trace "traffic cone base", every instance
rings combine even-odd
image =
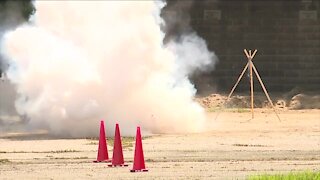
[[[133,169],[129,171],[132,172],[148,172],[148,169],[135,170]]]
[[[110,167],[128,167],[128,164],[124,164],[116,165],[111,164],[107,166]]]

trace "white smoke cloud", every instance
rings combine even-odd
[[[9,65],[8,60],[0,55],[0,132],[8,130],[16,129],[20,129],[20,127],[16,125],[25,119],[19,119],[24,117],[19,117],[15,109],[14,104],[16,96],[15,89],[14,85],[6,80],[6,76],[5,72]],[[6,31],[11,30],[15,28],[20,24],[26,21],[26,17],[24,17],[23,12],[25,7],[24,2],[18,1],[7,1],[1,2],[0,9],[0,43],[2,40],[3,36]]]
[[[140,125],[144,130],[154,133],[196,132],[205,129],[206,115],[204,109],[193,100],[196,90],[187,77],[196,70],[206,70],[213,67],[215,61],[214,54],[209,52],[204,41],[195,34],[187,35],[180,43],[173,42],[164,47],[162,42],[164,36],[159,24],[163,23],[160,17],[160,9],[164,5],[150,1],[92,1],[37,1],[35,5],[37,10],[33,25],[24,25],[6,34],[2,43],[2,54],[11,60],[8,72],[8,77],[16,86],[19,97],[16,101],[16,108],[18,113],[29,118],[28,126],[35,128],[45,128],[55,135],[76,137],[97,135],[98,121],[104,118],[108,132],[114,128],[115,122],[119,122],[124,135],[132,135],[136,125]]]
[[[167,47],[172,51],[175,56],[175,61],[176,71],[175,77],[181,77],[190,76],[193,72],[197,71],[201,71],[203,72],[213,70],[215,63],[216,55],[207,49],[207,45],[205,41],[201,38],[194,32],[189,34],[181,36],[179,41],[168,41]]]

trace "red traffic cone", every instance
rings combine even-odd
[[[92,162],[110,162],[110,160],[108,156],[107,143],[106,137],[105,133],[104,122],[105,121],[101,120],[100,125],[100,129],[99,142],[98,151],[97,160]]]
[[[124,161],[123,154],[122,145],[120,133],[119,126],[117,123],[115,129],[114,144],[113,153],[112,164],[107,166],[112,167],[118,167],[116,166],[124,167],[129,165],[125,164],[124,165]]]
[[[140,128],[141,127],[137,127],[136,137],[135,150],[134,161],[133,165],[133,169],[130,170],[130,172],[146,172],[148,171],[145,167],[144,155],[143,152],[142,142]]]

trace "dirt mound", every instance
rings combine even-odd
[[[224,102],[226,101],[227,97],[219,94],[211,94],[208,96],[200,98],[196,98],[196,100],[199,104],[208,109],[212,108],[219,107],[223,106]]]
[[[319,95],[315,96],[312,96],[304,94],[298,94],[294,96],[293,96],[289,104],[289,109],[320,109],[320,97]]]
[[[249,108],[250,106],[250,96],[246,96],[240,95],[232,96],[226,103],[227,97],[226,95],[216,94],[211,94],[211,95],[204,97],[195,99],[202,105],[202,106],[208,109],[215,108],[223,107],[224,106],[230,108]],[[255,107],[264,107],[268,106],[268,104],[267,100],[264,100],[263,97],[255,97]]]
[[[301,94],[291,95],[289,96],[286,94],[273,97],[272,98],[274,106],[278,109],[320,109],[320,95],[310,95],[299,93]],[[195,100],[200,103],[204,108],[209,109],[222,107],[233,108],[250,108],[251,104],[250,96],[246,95],[237,95],[233,96],[226,102],[228,96],[219,94],[210,94],[209,96],[198,98]],[[271,106],[264,94],[255,94],[254,97],[254,108],[270,108]]]

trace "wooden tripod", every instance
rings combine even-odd
[[[253,93],[254,89],[253,84],[253,70],[257,77],[264,92],[270,104],[278,118],[280,122],[281,121],[279,116],[275,108],[265,87],[257,70],[252,61],[257,52],[257,50],[254,50],[254,52],[252,54],[250,49],[248,52],[245,48],[244,51],[244,52],[248,59],[248,62],[241,73],[239,77],[228,96],[226,102],[229,100],[232,94],[239,83],[244,74],[249,67],[250,75],[250,83],[251,101],[251,106],[252,120],[254,117],[254,98]],[[219,115],[218,113],[217,116]]]

